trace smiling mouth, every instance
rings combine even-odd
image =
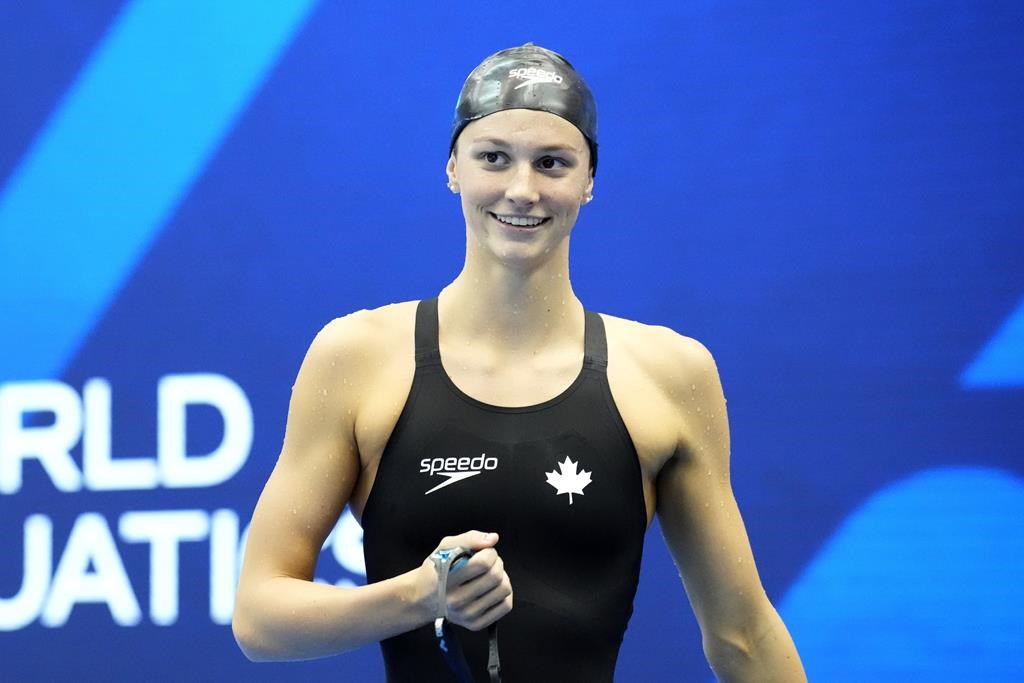
[[[492,217],[502,224],[513,227],[526,229],[535,228],[549,221],[550,217],[539,217],[506,215],[501,215],[491,212],[489,212]]]

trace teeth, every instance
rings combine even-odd
[[[494,214],[496,219],[504,223],[521,227],[533,227],[538,225],[543,222],[543,218],[516,216],[506,216]]]

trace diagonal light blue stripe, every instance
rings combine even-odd
[[[810,680],[841,683],[871,681],[1024,681],[1024,634],[1020,616],[1024,607],[1024,588],[1019,579],[1024,568],[1024,481],[1012,473],[989,468],[947,467],[922,471],[878,491],[859,508],[852,511],[791,586],[779,609],[798,646]]]
[[[960,379],[962,387],[969,388],[1024,387],[1024,298],[1019,305],[963,372]]]
[[[232,0],[133,0],[119,14],[11,176],[0,199],[0,380],[42,378],[57,375],[92,329],[170,215],[192,185],[312,9],[317,0],[276,0],[267,3]]]

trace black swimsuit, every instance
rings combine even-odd
[[[363,515],[364,545],[368,581],[381,581],[417,567],[443,537],[474,529],[501,534],[497,548],[514,588],[514,609],[498,622],[503,683],[547,681],[611,681],[636,590],[646,523],[642,478],[636,451],[611,396],[607,379],[607,348],[602,317],[588,310],[585,315],[585,358],[576,380],[556,398],[528,407],[496,407],[475,400],[458,389],[442,368],[438,346],[437,299],[420,301],[415,317],[416,370],[409,396],[385,450]],[[453,676],[439,651],[430,625],[381,642],[388,681],[453,681]],[[478,680],[486,680],[487,634],[458,630],[469,665]]]

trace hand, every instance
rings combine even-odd
[[[504,564],[494,547],[498,541],[498,534],[471,531],[443,539],[437,548],[448,548],[461,547],[473,550],[474,554],[465,565],[453,573],[449,573],[447,585],[447,604],[448,620],[473,631],[482,630],[499,619],[511,610],[513,602],[511,583],[504,569]],[[432,561],[428,558],[423,564],[433,577],[434,595],[436,591],[438,577]],[[441,611],[435,608],[435,615]]]

